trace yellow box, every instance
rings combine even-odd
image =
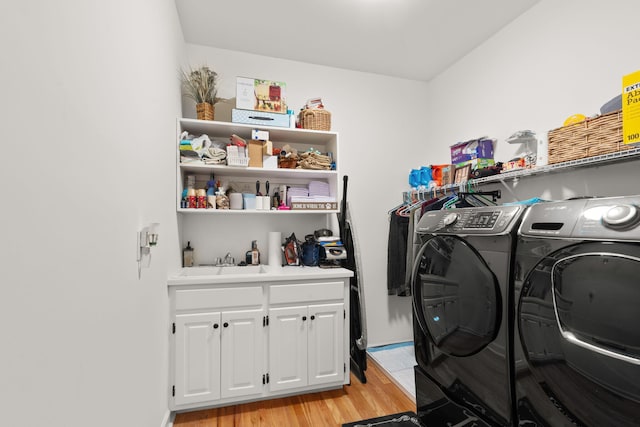
[[[622,84],[622,111],[623,133],[623,144],[629,144],[640,143],[640,70],[623,77]]]

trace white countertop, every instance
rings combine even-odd
[[[353,271],[343,268],[327,268],[300,266],[277,266],[259,265],[261,266],[233,267],[195,267],[183,268],[179,274],[168,279],[168,286],[233,283],[268,282],[341,278],[353,277]]]

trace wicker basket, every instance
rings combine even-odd
[[[207,120],[214,121],[214,106],[209,103],[205,102],[203,103],[197,103],[196,106],[197,120]]]
[[[633,145],[623,145],[622,130],[622,111],[620,110],[593,118],[589,118],[582,122],[573,124],[549,131],[548,136],[548,163],[552,164],[591,157],[631,149]]]
[[[331,129],[331,113],[324,109],[305,109],[300,112],[299,117],[300,124],[303,129],[319,130],[328,131]]]
[[[298,161],[297,163],[297,158],[284,157],[280,157],[278,160],[278,168],[283,168],[294,169],[297,167]]]

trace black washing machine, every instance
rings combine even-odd
[[[640,425],[640,196],[573,200],[537,204],[528,209],[520,227],[516,253],[517,271],[515,282],[515,387],[518,425],[529,427],[602,426],[628,427]]]
[[[515,205],[456,209],[426,212],[415,228],[422,244],[416,253],[412,274],[412,289],[416,364],[415,371],[417,412],[422,422],[429,426],[511,426],[515,415],[512,372],[513,360],[513,319],[509,319],[513,302],[513,285],[514,249],[517,227],[526,207]]]

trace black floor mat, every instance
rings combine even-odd
[[[385,427],[424,427],[417,417],[417,415],[413,412],[404,412],[402,413],[394,414],[360,421],[344,424],[343,423],[342,427]]]

